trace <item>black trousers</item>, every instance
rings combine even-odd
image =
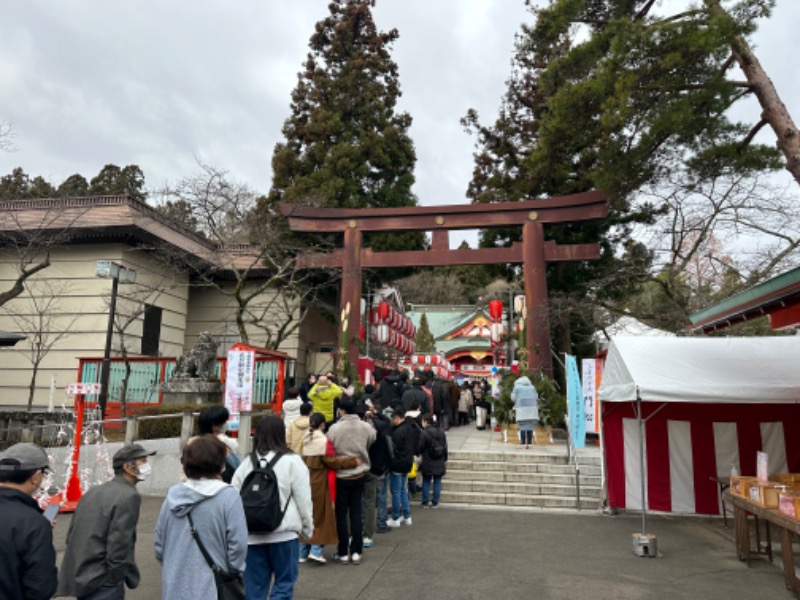
[[[347,556],[353,553],[363,553],[363,536],[362,505],[366,477],[363,476],[357,479],[350,479],[336,478],[336,494],[335,511],[338,540],[338,546],[337,553],[341,556]]]

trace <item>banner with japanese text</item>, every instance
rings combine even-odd
[[[591,433],[599,431],[597,415],[597,390],[600,384],[597,380],[596,359],[583,359],[581,362],[582,388],[585,407],[586,423],[586,431]]]
[[[227,360],[225,395],[225,405],[233,416],[237,417],[231,420],[238,422],[238,413],[245,411],[251,411],[253,405],[254,387],[255,351],[229,350]]]
[[[585,448],[586,426],[585,406],[582,387],[580,377],[578,370],[576,358],[571,355],[566,355],[566,373],[567,395],[568,421],[569,433],[571,437],[575,448]]]

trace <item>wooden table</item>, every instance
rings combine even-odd
[[[756,552],[750,552],[750,536],[748,515],[753,516],[757,528],[759,519],[766,524],[768,557],[772,560],[769,528],[770,524],[777,526],[780,531],[781,548],[786,587],[793,592],[796,598],[800,598],[800,582],[795,573],[795,562],[792,546],[793,536],[800,535],[800,523],[781,514],[777,510],[765,508],[739,496],[729,495],[734,507],[734,521],[736,545],[739,558],[748,562],[751,554],[762,553],[757,529]]]

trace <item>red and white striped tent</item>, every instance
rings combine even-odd
[[[742,475],[756,475],[756,451],[768,453],[770,472],[800,472],[800,336],[757,338],[648,338],[616,337],[610,344],[599,393],[602,409],[603,438],[609,505],[615,508],[642,509],[641,477],[645,477],[645,501],[647,510],[685,513],[720,514],[717,483],[711,477],[728,477],[734,465]],[[639,428],[636,415],[640,405],[644,426],[644,463],[640,461]]]

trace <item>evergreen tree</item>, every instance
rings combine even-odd
[[[90,181],[88,195],[121,195],[126,194],[143,202],[146,198],[146,194],[144,190],[145,180],[144,175],[139,167],[135,165],[129,165],[122,168],[112,164],[108,164],[101,170],[99,174]]]
[[[416,352],[420,354],[433,353],[436,351],[436,346],[434,336],[430,330],[427,316],[424,312],[421,317],[419,326],[414,339],[416,347]]]
[[[304,69],[292,94],[291,112],[282,129],[285,140],[276,145],[272,159],[273,175],[272,187],[266,205],[273,206],[278,202],[319,205],[343,208],[373,208],[415,206],[417,202],[411,190],[414,180],[415,150],[408,133],[412,120],[408,113],[395,111],[401,93],[397,66],[390,56],[390,47],[399,35],[396,29],[386,32],[377,31],[371,12],[372,0],[333,0],[329,5],[330,15],[317,23]],[[365,246],[377,250],[421,249],[425,242],[423,233],[365,235]]]
[[[745,94],[740,86],[726,78],[732,40],[753,31],[753,20],[771,5],[771,1],[745,0],[734,15],[719,16],[701,8],[674,15],[653,15],[653,0],[554,0],[544,9],[533,9],[535,24],[523,27],[517,41],[512,74],[498,119],[492,127],[481,126],[474,110],[468,113],[463,123],[479,136],[476,163],[468,194],[475,202],[522,200],[602,189],[611,201],[609,220],[599,223],[547,227],[547,237],[561,243],[602,241],[603,260],[585,264],[563,263],[548,266],[548,289],[572,298],[575,308],[572,319],[562,319],[557,334],[559,351],[570,351],[578,326],[590,333],[584,299],[606,305],[619,305],[649,276],[650,250],[630,239],[633,225],[651,223],[662,207],[638,201],[637,193],[644,185],[656,185],[666,175],[679,169],[700,180],[731,172],[744,174],[780,166],[776,149],[753,143],[747,126],[729,120],[728,108]],[[492,230],[481,234],[482,246],[505,246],[519,239],[519,231]]]

